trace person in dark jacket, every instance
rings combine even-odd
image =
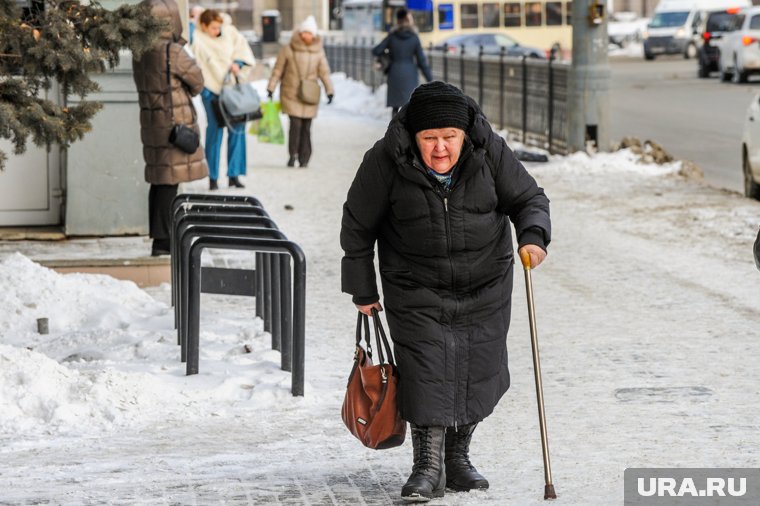
[[[432,75],[419,38],[415,31],[411,21],[411,17],[407,9],[401,8],[396,11],[396,25],[385,39],[372,49],[372,53],[376,58],[388,50],[391,62],[388,72],[387,83],[387,106],[392,108],[393,117],[398,112],[399,108],[407,102],[413,91],[419,85],[418,69],[422,71],[427,81],[432,81]]]
[[[196,114],[190,97],[199,94],[203,88],[203,79],[201,69],[183,47],[186,42],[181,38],[182,26],[178,7],[175,0],[143,0],[142,4],[149,6],[153,14],[167,21],[169,28],[163,33],[154,47],[133,63],[133,75],[137,90],[140,110],[141,135],[145,165],[145,180],[150,183],[149,200],[149,233],[153,241],[151,255],[156,256],[169,254],[170,222],[171,203],[177,192],[179,183],[207,177],[208,169],[202,145],[198,147],[194,153],[188,154],[171,144],[169,139],[173,124],[187,125],[199,135]]]
[[[469,461],[469,443],[476,425],[491,413],[509,386],[506,339],[510,318],[514,255],[509,221],[514,222],[520,251],[527,250],[534,268],[544,260],[550,239],[549,200],[500,136],[493,131],[476,102],[451,85],[435,81],[417,87],[407,105],[392,119],[384,137],[365,154],[344,203],[340,241],[345,254],[342,260],[342,291],[351,294],[358,310],[369,315],[372,308],[382,310],[376,284],[374,249],[377,244],[385,307],[399,372],[398,404],[402,417],[410,423],[414,454],[414,468],[400,495],[406,500],[423,501],[444,495],[444,486],[455,490],[488,489],[489,483]]]

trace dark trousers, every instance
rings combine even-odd
[[[150,237],[161,244],[164,244],[168,247],[171,230],[171,204],[177,193],[178,189],[178,185],[151,185],[149,192],[149,231]]]
[[[290,120],[288,145],[289,149],[289,155],[292,157],[297,157],[301,166],[306,165],[311,157],[312,151],[310,132],[312,118],[301,118],[289,116]]]

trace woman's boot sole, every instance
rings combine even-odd
[[[456,492],[468,492],[472,490],[486,490],[490,487],[488,485],[479,487],[472,487],[472,488],[464,486],[460,486],[453,483],[447,483],[446,488]]]
[[[418,493],[413,494],[408,496],[402,496],[402,500],[406,502],[427,502],[434,498],[444,497],[445,492],[446,491],[443,489],[437,491],[435,490],[428,496],[424,496]]]

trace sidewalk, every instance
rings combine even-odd
[[[201,325],[201,374],[186,378],[177,359],[167,285],[136,292],[124,284],[97,286],[91,298],[103,299],[123,293],[118,305],[88,306],[86,289],[65,288],[56,301],[60,315],[82,311],[72,325],[41,338],[28,330],[52,283],[64,283],[57,277],[15,288],[0,261],[1,303],[10,309],[0,319],[0,504],[400,504],[399,492],[411,468],[411,443],[384,452],[365,449],[348,434],[340,419],[340,407],[351,362],[355,312],[348,296],[340,293],[340,216],[345,194],[364,153],[386,129],[376,98],[361,97],[341,84],[333,106],[323,106],[313,126],[314,156],[307,170],[285,168],[285,146],[261,145],[249,138],[250,170],[245,182],[289,238],[301,244],[307,256],[307,321],[306,396],[289,397],[289,375],[277,369],[280,354],[267,349],[267,336],[251,315],[252,300],[204,295]],[[623,470],[629,467],[754,467],[760,457],[758,334],[760,327],[760,276],[752,262],[751,246],[760,220],[760,204],[677,177],[677,167],[639,166],[621,153],[590,158],[578,154],[528,167],[551,198],[554,237],[546,263],[533,273],[551,458],[559,505],[606,506],[623,503]],[[516,268],[509,346],[512,386],[495,411],[478,428],[472,441],[472,461],[492,484],[488,492],[448,494],[430,505],[543,505],[543,474],[522,272]],[[33,310],[15,301],[25,289],[41,300]],[[221,252],[212,258],[244,263],[245,257]],[[61,389],[45,394],[45,384],[60,379]],[[81,414],[77,400],[100,409]],[[89,251],[107,247],[97,241],[81,247]],[[242,354],[243,345],[254,346],[254,353]],[[188,189],[201,191],[205,182],[197,182]]]

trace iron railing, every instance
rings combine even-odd
[[[507,56],[504,48],[499,55],[484,54],[482,46],[477,53],[469,52],[463,46],[455,53],[449,52],[447,47],[435,51],[431,45],[426,52],[433,78],[454,84],[477,101],[494,128],[508,131],[525,144],[541,147],[553,153],[568,153],[568,125],[567,90],[570,65],[556,60],[553,53],[546,59]],[[371,51],[375,41],[367,38],[356,38],[352,40],[326,41],[325,48],[332,72],[344,72],[349,78],[364,82],[374,90],[385,82],[385,75],[376,69]]]

